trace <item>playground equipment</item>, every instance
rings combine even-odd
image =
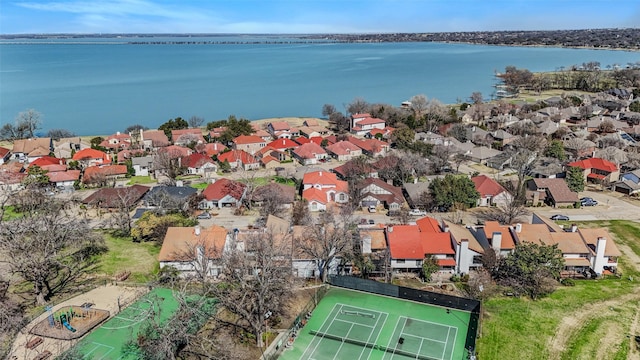
[[[65,326],[68,330],[72,332],[76,332],[76,329],[71,326],[67,320],[67,315],[65,314],[61,314],[60,319],[61,322],[63,326]]]

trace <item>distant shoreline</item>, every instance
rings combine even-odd
[[[640,51],[640,28],[621,28],[617,29],[550,30],[538,31],[490,31],[456,32],[343,34],[176,34],[113,33],[109,34],[0,34],[0,40],[15,40],[3,43],[33,43],[25,40],[80,39],[106,39],[117,38],[138,40],[121,43],[140,44],[202,45],[231,44],[262,44],[315,43],[369,43],[392,42],[422,42],[455,43],[520,47],[557,47],[555,48],[633,51]],[[222,40],[200,41],[202,37],[217,38],[229,37],[244,38],[246,40]],[[172,38],[181,38],[181,41],[163,41],[153,42],[153,38]]]

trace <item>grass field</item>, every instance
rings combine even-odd
[[[132,176],[127,184],[127,185],[146,184],[150,184],[157,183],[157,180],[153,179],[149,176]]]
[[[152,291],[125,309],[88,335],[78,343],[77,348],[85,359],[107,360],[114,359],[136,359],[134,355],[129,355],[122,351],[125,344],[130,340],[135,339],[140,328],[144,321],[150,318],[161,324],[170,319],[177,310],[179,305],[178,301],[174,298],[171,290],[158,288]]]
[[[465,344],[470,313],[456,310],[450,310],[440,307],[333,287],[319,303],[308,322],[300,331],[291,348],[286,350],[279,358],[283,360],[302,359],[341,359],[354,360],[358,359],[389,360],[420,359],[441,360],[462,359],[466,357]]]
[[[636,351],[628,334],[638,334],[638,329],[633,329],[634,320],[638,313],[640,301],[640,274],[637,263],[632,258],[640,254],[640,224],[627,221],[599,221],[578,223],[578,227],[608,227],[624,255],[619,260],[619,269],[624,275],[620,278],[610,278],[598,280],[577,280],[574,287],[560,287],[549,297],[534,301],[524,298],[496,298],[485,302],[481,336],[478,342],[478,357],[485,359],[627,359],[630,353]]]
[[[135,282],[145,282],[149,280],[157,269],[157,256],[160,249],[154,242],[144,242],[138,243],[134,242],[128,237],[117,237],[105,232],[105,241],[109,251],[99,257],[96,272],[111,276],[124,271],[132,271],[129,279]]]

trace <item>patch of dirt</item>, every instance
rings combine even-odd
[[[640,256],[633,251],[630,247],[624,244],[617,240],[616,244],[619,249],[629,261],[629,264],[633,266],[635,270],[640,271]]]
[[[640,301],[640,288],[637,288],[633,293],[624,295],[615,299],[589,304],[584,306],[577,311],[564,317],[561,321],[555,332],[555,336],[551,338],[550,343],[547,347],[549,350],[549,359],[560,359],[563,353],[566,349],[567,342],[581,327],[588,319],[600,316],[612,314],[610,308],[615,307],[630,301]]]
[[[624,338],[624,329],[621,324],[610,322],[599,332],[600,336],[598,340],[597,349],[597,355],[594,357],[597,359],[603,359],[610,358],[611,354],[615,354],[617,345],[620,341],[621,338]]]
[[[635,339],[636,335],[640,336],[640,322],[639,324],[640,316],[640,308],[637,308],[635,314],[634,319],[630,326],[630,334],[629,338],[630,344],[630,351],[628,355],[628,359],[633,360],[640,360],[640,350],[638,349],[638,345]]]

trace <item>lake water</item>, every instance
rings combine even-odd
[[[0,40],[0,123],[12,123],[19,112],[32,107],[43,114],[43,131],[54,128],[66,128],[80,135],[111,134],[137,122],[153,129],[170,118],[200,116],[207,121],[225,119],[232,114],[252,120],[270,117],[301,116],[320,117],[323,104],[334,104],[340,111],[355,98],[396,105],[420,93],[448,104],[467,99],[475,91],[480,91],[488,99],[494,90],[494,73],[510,65],[535,71],[547,71],[598,60],[603,66],[640,61],[640,52],[548,48],[531,48],[432,43],[382,43],[360,44],[325,43],[252,44],[132,45],[120,39],[83,39],[24,42]],[[213,41],[247,39],[233,37],[205,39]]]

